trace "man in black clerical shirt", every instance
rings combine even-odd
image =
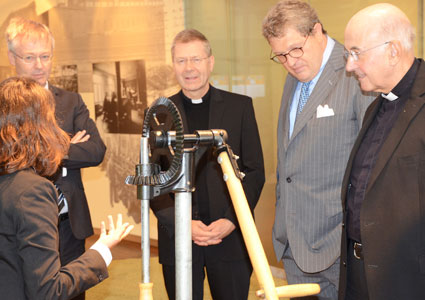
[[[209,78],[214,66],[214,59],[209,42],[201,32],[192,29],[181,31],[174,39],[171,50],[175,75],[181,87],[181,91],[170,98],[180,110],[186,133],[204,129],[225,129],[228,134],[228,143],[239,158],[239,167],[246,175],[242,183],[251,211],[255,208],[265,180],[262,150],[251,98],[217,89],[209,84]],[[252,269],[228,191],[222,178],[222,172],[210,148],[202,153],[196,168],[195,192],[193,193],[192,214],[193,299],[198,300],[203,299],[203,288],[206,269],[208,281],[213,299],[227,300],[247,299]],[[159,260],[163,267],[163,274],[169,299],[175,299],[174,206],[173,197],[168,196],[150,203],[158,221]]]
[[[340,300],[356,299],[360,300],[425,299],[425,84],[425,66],[423,60],[414,57],[414,29],[406,15],[395,6],[388,4],[376,4],[363,9],[351,18],[345,32],[345,48],[347,60],[346,70],[355,74],[359,81],[362,90],[381,93],[367,110],[362,128],[352,151],[344,178],[342,193],[344,216],[341,259]]]

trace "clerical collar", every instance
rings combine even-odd
[[[182,90],[180,92],[181,95],[184,100],[188,103],[195,105],[203,104],[204,103],[208,103],[210,98],[211,91],[211,87],[210,87],[207,93],[200,99],[192,99],[188,97],[184,94]]]
[[[396,100],[400,97],[407,93],[409,93],[415,79],[420,63],[419,59],[415,59],[412,65],[408,71],[405,75],[395,87],[387,94],[381,94],[382,97],[390,101],[392,101]]]
[[[201,104],[203,102],[202,98],[198,99],[191,99],[192,104]]]
[[[398,96],[397,96],[391,92],[390,92],[387,94],[382,93],[381,96],[386,99],[390,101],[394,101],[394,100],[398,99]]]

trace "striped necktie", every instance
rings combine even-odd
[[[64,195],[58,186],[55,183],[56,190],[57,188],[58,198],[57,200],[59,215],[61,211],[65,205],[65,197]]]
[[[297,111],[297,115],[302,112],[303,108],[305,105],[309,97],[309,87],[311,83],[311,81],[307,82],[302,83],[301,91],[299,100],[298,105]]]

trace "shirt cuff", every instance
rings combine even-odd
[[[106,266],[109,266],[112,260],[112,254],[110,250],[107,246],[102,243],[98,242],[97,242],[91,246],[90,249],[96,250],[102,257],[105,262]]]

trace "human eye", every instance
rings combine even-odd
[[[191,61],[193,64],[198,65],[201,63],[202,59],[197,57],[193,58],[192,57]]]
[[[41,55],[40,58],[43,62],[46,62],[50,60],[51,56],[47,54],[43,54],[45,55]]]
[[[23,60],[27,63],[33,63],[36,59],[36,57],[31,55],[25,55],[27,56],[23,56]]]
[[[302,52],[302,47],[296,47],[292,49],[287,53],[291,55],[291,54],[295,54],[300,52],[301,50]]]
[[[175,62],[179,65],[183,65],[185,63],[186,59],[184,58],[176,58]]]

